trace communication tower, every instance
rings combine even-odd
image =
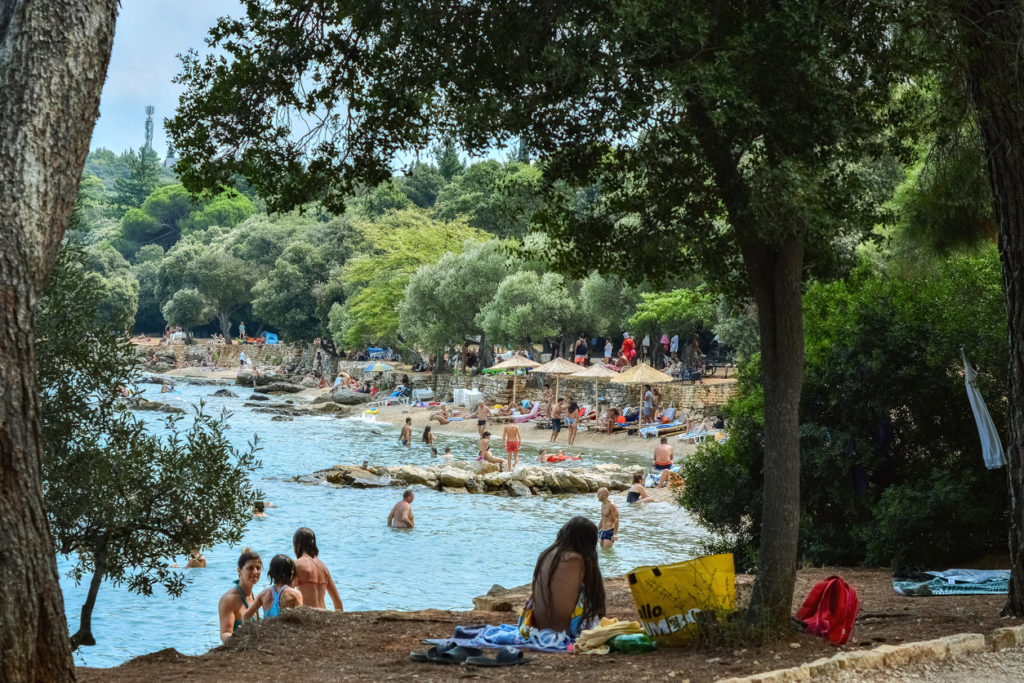
[[[147,115],[145,123],[145,141],[144,148],[152,151],[153,134],[154,128],[153,119],[153,115],[155,111],[155,107],[149,104],[145,109]]]

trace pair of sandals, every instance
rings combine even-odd
[[[483,650],[479,648],[457,645],[453,643],[443,643],[423,652],[410,652],[410,658],[415,662],[429,662],[445,664],[460,664],[464,663],[475,666],[491,667],[510,666],[527,663],[529,659],[525,658],[521,650],[508,646],[501,648],[494,659],[483,655]]]

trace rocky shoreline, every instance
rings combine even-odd
[[[315,484],[327,483],[343,487],[362,488],[422,486],[448,493],[461,494],[486,494],[519,497],[538,495],[592,494],[603,487],[613,491],[624,491],[631,486],[634,474],[643,470],[638,464],[623,468],[615,464],[599,464],[589,468],[583,467],[561,468],[539,465],[521,465],[512,472],[501,472],[495,463],[456,461],[423,467],[408,465],[381,467],[350,465],[339,465],[307,475],[298,476],[293,480],[300,483]]]

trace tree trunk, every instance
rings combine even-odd
[[[976,0],[966,4],[958,18],[967,62],[969,92],[978,113],[978,119],[985,147],[989,179],[993,195],[995,214],[1000,227],[999,244],[1009,331],[1009,439],[1006,450],[1010,511],[1009,543],[1011,556],[1011,579],[1004,614],[1019,617],[1024,616],[1024,198],[1020,195],[1024,182],[1024,95],[1020,78],[1019,46],[1024,42],[1024,9],[1019,3],[1006,0]]]
[[[0,585],[9,598],[0,601],[0,679],[14,681],[73,680],[74,672],[53,543],[42,506],[40,426],[34,372],[34,317],[38,302],[71,214],[94,123],[111,50],[118,0],[7,0],[0,4],[0,251],[0,409],[0,563]]]
[[[107,548],[107,542],[105,537],[99,540],[94,552],[94,573],[91,580],[86,600],[81,609],[80,624],[78,631],[72,635],[70,640],[72,648],[76,649],[81,646],[92,646],[96,644],[91,629],[91,616],[95,605],[96,599],[106,568]]]
[[[224,343],[228,345],[232,344],[230,332],[231,323],[230,320],[230,313],[225,311],[218,311],[217,316],[220,327],[221,333],[224,339]]]
[[[478,360],[478,370],[482,373],[483,369],[487,368],[493,365],[494,356],[492,347],[487,342],[485,333],[481,332],[480,337]]]
[[[761,626],[769,631],[788,628],[796,571],[800,514],[800,476],[799,409],[804,363],[804,348],[801,293],[803,248],[799,241],[791,240],[779,248],[761,243],[744,245],[742,250],[751,288],[757,307],[761,332],[762,376],[765,409],[764,464],[764,494],[759,554],[759,567],[752,595],[751,607]]]

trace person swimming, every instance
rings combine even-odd
[[[246,547],[241,554],[238,561],[238,579],[234,583],[234,587],[223,594],[218,603],[219,626],[221,642],[226,644],[235,632],[244,622],[242,616],[255,600],[252,590],[259,580],[262,570],[262,562],[258,553]],[[259,618],[254,612],[250,619],[254,621]]]
[[[647,502],[653,502],[654,500],[647,492],[642,483],[644,476],[642,472],[638,472],[633,475],[633,483],[626,495],[626,503]]]
[[[277,554],[271,561],[268,571],[268,576],[272,582],[272,586],[262,591],[242,615],[243,622],[255,615],[258,609],[263,608],[264,618],[270,618],[278,616],[282,609],[302,606],[302,597],[300,592],[290,586],[295,574],[295,564],[291,558],[283,554]]]

